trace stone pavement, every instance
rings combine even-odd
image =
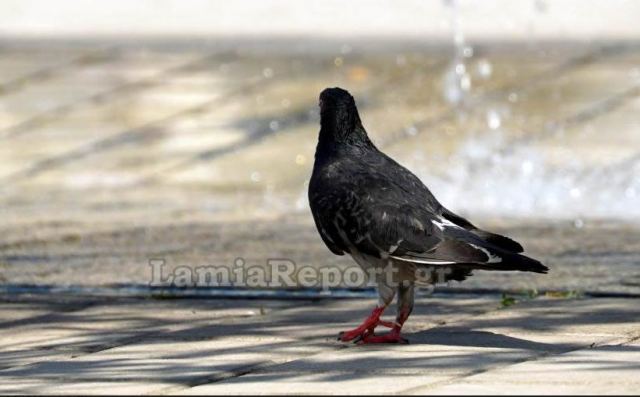
[[[0,393],[106,394],[110,393],[209,394],[372,394],[389,393],[424,394],[486,393],[573,393],[634,394],[640,389],[640,307],[637,300],[617,298],[564,299],[545,297],[522,301],[502,308],[498,295],[439,294],[420,298],[406,330],[410,345],[361,346],[336,342],[337,332],[353,326],[371,309],[372,299],[304,301],[232,300],[130,300],[75,298],[61,299],[26,297],[4,300],[0,305]]]

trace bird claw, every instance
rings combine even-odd
[[[380,318],[386,306],[380,306],[375,308],[367,319],[358,327],[352,330],[340,332],[338,336],[338,341],[346,342],[355,341],[356,343],[360,341],[368,335],[373,335],[375,328],[379,325],[390,328],[394,328],[396,324],[392,322],[380,320]]]
[[[383,326],[389,328],[393,328],[395,324],[392,322],[379,320],[373,325],[363,330],[362,326],[350,331],[343,331],[338,334],[337,340],[344,342],[352,342],[357,343],[368,335],[373,335],[374,328],[378,326]]]
[[[360,341],[356,342],[359,344],[384,344],[389,343],[389,344],[393,343],[398,344],[409,344],[408,340],[400,336],[400,334],[391,332],[387,334],[381,335],[368,334],[363,336]]]
[[[375,335],[374,330],[370,328],[356,334],[357,329],[349,332],[340,332],[338,336],[338,341],[347,342],[351,342],[358,345],[365,344],[409,344],[409,341],[401,336],[399,332],[395,332],[393,331],[389,333],[381,335]]]
[[[359,344],[365,337],[365,335],[363,334],[355,338],[352,342],[354,344]]]
[[[366,338],[370,335],[373,335],[372,331],[368,329],[368,330],[363,331],[362,333],[358,335],[354,338],[350,340],[346,340],[342,339],[342,335],[345,332],[341,332],[338,338],[338,340],[345,342],[350,342],[354,344],[359,344]]]
[[[347,331],[343,331],[338,334],[338,336],[337,340],[343,342],[351,342],[353,341],[355,343],[363,338],[369,331],[370,330],[366,329],[362,331],[358,329],[353,329],[355,330]]]

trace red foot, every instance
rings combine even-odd
[[[338,339],[344,342],[348,342],[353,340],[357,338],[362,338],[368,334],[372,334],[376,326],[381,325],[388,327],[393,327],[392,323],[385,321],[381,321],[380,318],[385,308],[383,307],[376,307],[373,311],[369,317],[358,327],[352,330],[348,331],[341,332]]]
[[[406,338],[401,337],[399,333],[391,332],[384,335],[379,335],[367,334],[357,343],[362,344],[370,344],[387,343],[408,344],[409,342]]]
[[[408,340],[400,336],[402,326],[409,316],[412,308],[403,308],[400,312],[395,322],[383,321],[379,319],[385,307],[377,307],[365,321],[356,329],[349,331],[340,333],[339,340],[346,342],[354,340],[359,344],[393,343],[402,344],[409,344]],[[392,329],[389,333],[382,335],[375,335],[374,330],[379,325],[387,327]]]

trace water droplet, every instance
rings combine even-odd
[[[584,220],[579,218],[578,218],[574,220],[574,227],[577,228],[582,228],[584,225]]]
[[[514,103],[518,101],[518,94],[514,92],[513,92],[508,95],[508,101],[512,103]]]
[[[301,194],[295,202],[295,206],[297,210],[302,210],[308,208],[308,198],[307,194]]]
[[[460,89],[458,77],[455,72],[455,70],[451,70],[445,74],[443,83],[444,95],[448,102],[453,104],[457,104],[462,101],[463,94],[461,89]]]
[[[464,91],[469,91],[471,88],[471,81],[470,76],[465,74],[460,79],[460,88]]]
[[[251,173],[250,177],[251,181],[256,182],[256,183],[261,181],[262,177],[260,173],[261,172],[255,171]]]
[[[405,131],[407,135],[414,136],[416,135],[418,131],[416,127],[414,126],[408,126]]]
[[[500,128],[501,124],[501,118],[499,114],[494,110],[489,110],[487,113],[487,125],[493,130]]]
[[[287,108],[289,108],[291,104],[291,101],[289,99],[285,98],[281,100],[281,103],[282,107]]]
[[[530,175],[532,172],[533,174],[534,166],[534,165],[532,161],[527,160],[523,162],[521,166],[523,174],[528,175]]]
[[[445,74],[443,83],[444,95],[448,102],[454,104],[458,104],[462,102],[465,93],[471,89],[471,77],[466,72],[466,67],[464,63],[458,62],[451,66]]]
[[[578,198],[580,197],[582,193],[580,189],[578,188],[573,188],[570,190],[570,194],[572,198]]]
[[[296,157],[295,161],[297,165],[304,165],[306,162],[306,157],[304,155],[300,154],[299,153]]]
[[[457,47],[460,47],[465,44],[463,43],[465,42],[463,33],[458,31],[454,35],[454,42]]]
[[[343,64],[343,58],[341,57],[337,57],[334,59],[334,63],[336,67],[341,67]]]
[[[269,124],[269,128],[273,131],[277,131],[278,130],[280,126],[278,121],[276,120],[272,120]]]
[[[470,46],[466,46],[462,49],[462,53],[465,58],[469,58],[473,56],[474,52],[473,48]]]
[[[274,73],[273,69],[266,67],[268,68],[264,68],[262,73],[265,78],[272,78],[274,74]]]
[[[630,198],[634,198],[636,196],[636,192],[635,188],[631,187],[627,187],[629,188],[625,189],[625,193],[626,197]]]
[[[485,59],[478,61],[477,68],[478,73],[482,78],[486,79],[490,77],[492,73],[492,66],[490,62]]]

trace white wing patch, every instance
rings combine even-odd
[[[424,225],[417,219],[412,217],[411,220],[411,224],[417,229],[421,231],[424,231]]]
[[[401,238],[402,239],[399,239],[395,245],[391,245],[389,248],[389,252],[387,253],[391,254],[395,252],[398,248],[400,244],[405,240]]]
[[[424,264],[437,265],[448,265],[455,264],[458,262],[449,261],[434,259],[418,259],[412,258],[412,259],[395,256],[391,255],[392,258],[403,261],[407,262]]]
[[[438,228],[442,231],[444,230],[444,227],[454,227],[459,228],[461,227],[457,225],[444,218],[438,218],[438,220],[433,220],[432,223]]]
[[[469,245],[470,245],[476,249],[483,251],[487,256],[489,258],[487,262],[488,263],[498,263],[502,262],[502,258],[489,252],[488,250],[482,247],[469,243]]]

